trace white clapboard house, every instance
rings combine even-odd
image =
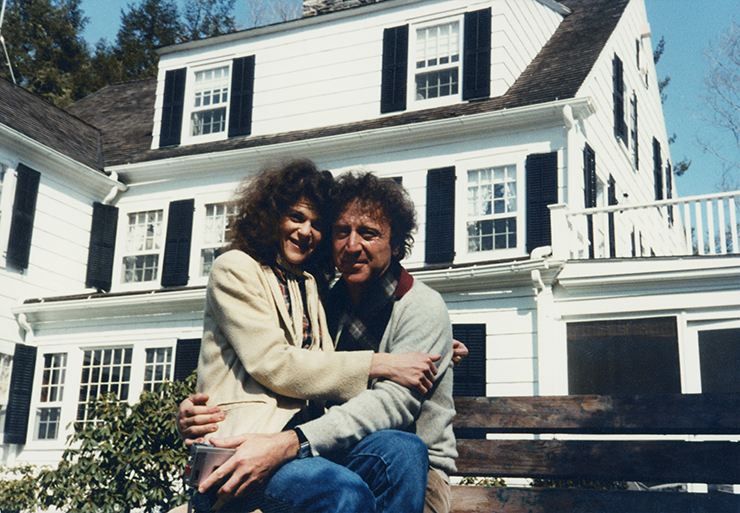
[[[643,0],[305,0],[301,19],[160,49],[158,78],[109,86],[62,112],[6,81],[0,81],[0,379],[2,463],[50,463],[59,459],[70,422],[86,420],[86,403],[104,391],[132,401],[161,380],[185,377],[196,366],[208,269],[223,241],[230,214],[227,202],[238,182],[275,158],[307,157],[335,173],[361,168],[401,180],[416,203],[420,225],[412,255],[404,263],[414,276],[444,294],[456,335],[472,352],[454,376],[458,395],[515,395],[585,393],[684,393],[740,391],[740,264],[733,193],[689,200],[677,197]]]

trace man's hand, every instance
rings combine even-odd
[[[453,339],[453,355],[452,362],[453,368],[459,364],[462,359],[468,355],[468,348],[460,341]]]
[[[245,434],[233,437],[220,439],[212,438],[209,442],[218,447],[237,447],[236,453],[201,483],[198,490],[202,493],[225,479],[227,480],[220,488],[217,493],[220,498],[241,497],[250,495],[283,464],[297,456],[300,446],[296,433],[292,429],[278,433],[272,434]]]
[[[207,406],[208,395],[201,393],[196,393],[183,401],[180,406],[176,420],[176,425],[179,433],[185,439],[185,443],[188,447],[197,442],[204,442],[204,436],[218,430],[218,422],[225,420],[225,413],[220,410],[217,406]]]
[[[431,389],[438,369],[434,363],[440,359],[442,355],[435,355],[419,352],[408,352],[406,353],[376,353],[373,357],[370,373],[370,379],[383,377],[412,390],[425,394]]]

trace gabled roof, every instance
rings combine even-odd
[[[156,85],[156,78],[109,85],[70,106],[67,111],[101,130],[103,151],[106,166],[125,164],[150,149],[152,140],[152,131]]]
[[[509,90],[502,96],[485,100],[380,117],[370,120],[297,131],[230,139],[222,141],[150,150],[153,119],[154,87],[153,82],[122,84],[106,88],[95,94],[97,103],[86,106],[84,114],[78,110],[69,109],[103,130],[107,165],[142,162],[193,155],[197,155],[311,139],[384,128],[459,117],[574,98],[587,77],[624,12],[629,0],[560,0],[571,12],[561,23],[554,34]]]
[[[49,103],[43,99],[0,77],[0,125],[4,125],[43,145],[93,169],[102,170],[103,166],[99,144],[99,131],[81,120]]]

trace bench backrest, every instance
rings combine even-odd
[[[564,482],[571,481],[740,484],[740,443],[730,440],[740,438],[740,394],[688,394],[680,395],[607,396],[559,396],[480,398],[457,398],[454,425],[458,439],[458,475],[463,476],[487,476],[507,478],[537,478]],[[673,513],[683,511],[740,512],[740,496],[718,492],[708,494],[571,489],[485,488],[468,486],[453,488],[453,511],[551,512],[664,511]]]

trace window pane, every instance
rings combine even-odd
[[[145,369],[144,389],[150,391],[156,390],[156,385],[162,384],[166,381],[171,379],[172,365],[172,348],[151,348],[146,350],[147,356],[147,363]]]
[[[459,90],[458,67],[460,47],[459,22],[455,21],[450,23],[418,29],[416,33],[416,69],[431,71],[416,74],[416,96],[417,100],[436,98],[458,94]]]
[[[196,136],[224,132],[226,128],[225,122],[226,118],[226,106],[228,102],[230,82],[230,74],[228,66],[195,72],[195,90],[193,100],[194,111],[191,115],[191,135]]]
[[[516,212],[517,208],[516,166],[502,166],[502,167],[478,169],[468,171],[468,252],[487,251],[498,249],[517,248],[517,226],[516,217],[512,214]]]
[[[116,393],[119,399],[124,400],[128,399],[128,386],[130,375],[132,348],[114,348],[98,350],[86,350],[81,378],[77,421],[89,421],[89,412],[87,406],[89,402],[110,391]]]

